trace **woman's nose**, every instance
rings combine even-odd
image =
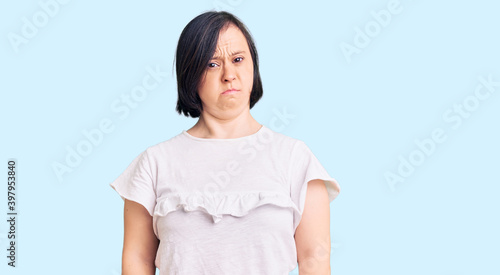
[[[225,82],[232,81],[236,78],[235,69],[233,65],[232,64],[230,65],[226,65],[224,66],[223,81]]]

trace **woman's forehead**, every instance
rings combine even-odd
[[[221,55],[233,55],[244,52],[248,52],[248,45],[245,37],[241,31],[235,26],[230,26],[225,30],[221,31],[217,44],[215,54],[216,57]]]

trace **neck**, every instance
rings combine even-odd
[[[243,112],[239,115],[228,119],[221,119],[204,112],[200,116],[198,122],[190,129],[187,132],[195,137],[206,138],[225,139],[232,138],[237,138],[250,135],[256,133],[262,126],[251,115],[249,111],[247,112]]]

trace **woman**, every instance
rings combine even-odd
[[[184,29],[179,39],[176,55],[176,68],[178,88],[177,112],[199,119],[192,128],[143,151],[111,185],[125,201],[124,214],[124,240],[122,260],[122,274],[154,274],[157,266],[161,275],[174,274],[287,274],[299,265],[299,274],[330,274],[330,233],[329,204],[340,192],[339,185],[326,171],[304,142],[273,131],[255,120],[249,111],[262,96],[262,86],[259,72],[257,52],[252,38],[244,24],[228,12],[206,12],[193,19]]]

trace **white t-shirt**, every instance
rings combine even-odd
[[[321,178],[326,185],[330,202],[336,198],[340,191],[337,181],[331,177],[303,141],[286,136],[263,126],[255,133],[244,137],[228,139],[211,139],[194,137],[184,130],[170,139],[149,147],[134,159],[122,174],[109,185],[122,197],[142,204],[153,218],[153,230],[160,242],[156,256],[155,263],[161,275],[240,274],[278,275],[287,274],[297,266],[297,254],[294,235],[303,213],[308,181]]]

